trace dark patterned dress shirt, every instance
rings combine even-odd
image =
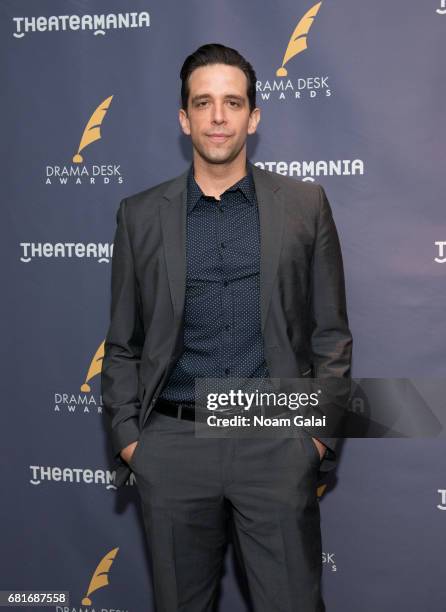
[[[188,176],[187,192],[186,251],[187,269],[184,320],[184,349],[160,395],[164,399],[179,402],[195,402],[195,377],[211,378],[238,377],[266,378],[269,374],[264,357],[260,309],[260,230],[255,186],[250,168],[245,176],[222,194],[220,200],[204,194],[195,180],[192,163]]]

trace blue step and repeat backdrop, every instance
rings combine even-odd
[[[5,269],[2,305],[3,341],[1,552],[0,589],[67,590],[71,605],[52,607],[59,610],[152,611],[150,570],[135,482],[116,491],[101,405],[100,376],[104,340],[109,321],[111,260],[117,208],[122,198],[181,173],[191,161],[190,142],[179,132],[179,69],[185,57],[203,43],[218,42],[237,48],[256,69],[258,104],[263,113],[258,132],[249,142],[249,158],[260,167],[301,180],[322,183],[331,203],[343,250],[351,327],[354,338],[354,377],[420,378],[442,381],[446,365],[444,324],[446,249],[444,186],[446,1],[286,0],[263,2],[252,0],[150,0],[108,1],[1,0],[2,116],[1,160],[4,215],[1,240]],[[345,440],[338,469],[319,485],[323,540],[323,586],[327,610],[335,612],[446,611],[444,556],[446,548],[446,440],[431,438]],[[246,609],[230,547],[226,560],[220,609],[237,612]],[[284,55],[295,29],[301,41],[289,58]]]

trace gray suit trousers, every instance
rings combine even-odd
[[[129,464],[134,473],[141,502],[148,547],[152,562],[154,595],[157,612],[210,612],[215,609],[215,602],[222,571],[227,539],[227,519],[231,520],[237,541],[252,603],[255,612],[325,612],[321,592],[322,553],[319,503],[316,496],[318,470],[320,463],[318,450],[310,438],[208,438],[195,436],[195,422],[170,417],[153,411],[144,428]]]

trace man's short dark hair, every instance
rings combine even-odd
[[[180,72],[180,77],[182,81],[181,90],[181,104],[183,109],[187,112],[187,108],[189,93],[189,77],[194,70],[200,67],[213,64],[224,64],[240,68],[246,76],[248,84],[247,89],[247,95],[249,102],[250,113],[256,106],[256,74],[251,64],[235,49],[216,43],[209,43],[201,46],[193,53],[188,56],[184,62]]]

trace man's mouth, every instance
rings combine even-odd
[[[208,137],[211,141],[216,142],[222,142],[229,138],[229,135],[216,133],[217,134],[212,134],[208,135]]]

